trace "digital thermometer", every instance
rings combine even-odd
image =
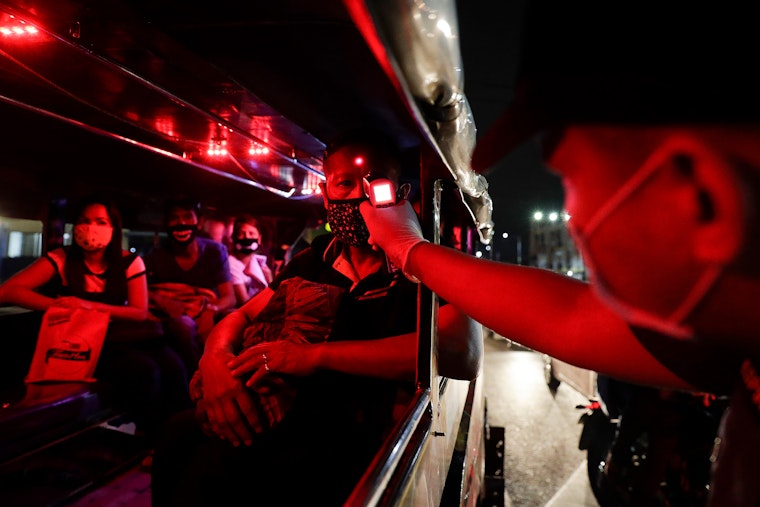
[[[369,182],[365,177],[364,181],[365,187],[365,191],[370,200],[371,204],[375,207],[380,208],[389,207],[396,204],[396,190],[395,186],[391,180],[384,178],[375,179]]]

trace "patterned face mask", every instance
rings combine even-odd
[[[105,225],[85,224],[78,224],[73,228],[75,242],[86,251],[92,251],[104,248],[110,243],[113,232],[113,227]]]
[[[366,196],[358,198],[341,200],[328,200],[327,217],[331,230],[339,240],[349,245],[359,247],[368,246],[369,232],[359,209],[360,204],[366,200]]]

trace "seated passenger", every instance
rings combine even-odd
[[[190,374],[196,370],[205,338],[216,320],[236,305],[230,277],[227,248],[222,244],[210,239],[198,237],[199,203],[185,198],[176,198],[167,202],[165,222],[168,233],[168,240],[145,256],[148,277],[151,312],[162,320],[167,338],[182,358]]]
[[[211,332],[197,374],[203,376],[203,398],[195,410],[170,420],[161,447],[156,449],[152,472],[153,507],[172,505],[227,505],[254,491],[256,505],[342,505],[396,422],[399,408],[407,408],[414,390],[417,359],[417,287],[398,270],[388,271],[382,252],[372,250],[358,207],[365,199],[363,177],[370,173],[398,180],[401,166],[395,153],[378,138],[359,137],[331,147],[325,162],[326,181],[321,187],[332,233],[315,237],[312,244],[293,258],[273,283],[219,323]],[[249,326],[256,321],[283,284],[298,278],[327,287],[326,294],[339,293],[332,327],[321,340],[277,339],[262,342],[241,352]],[[478,374],[482,352],[480,328],[450,305],[440,306],[439,369],[446,376],[470,379]],[[270,387],[279,380],[297,385],[294,398],[284,405],[279,400],[265,406],[257,402],[264,385]],[[365,158],[366,165],[355,165],[358,154]],[[472,339],[460,339],[466,332]]]
[[[83,200],[75,219],[73,244],[52,250],[0,286],[0,303],[8,303],[42,312],[54,305],[69,308],[95,308],[109,312],[111,320],[94,376],[112,385],[117,404],[134,416],[139,430],[152,438],[157,427],[167,416],[190,406],[187,384],[188,376],[181,359],[165,344],[160,327],[148,321],[148,303],[147,284],[143,259],[137,255],[122,249],[122,230],[119,212],[109,200],[94,196]],[[57,297],[48,297],[38,290],[51,281],[59,288]]]
[[[232,245],[229,258],[230,273],[236,300],[236,307],[240,307],[252,297],[270,284],[272,280],[272,273],[268,265],[267,256],[256,253],[261,244],[261,234],[258,222],[253,216],[244,214],[237,217],[233,225],[232,240]]]

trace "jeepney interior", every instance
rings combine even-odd
[[[409,156],[404,176],[419,183],[423,226],[431,239],[440,240],[442,215],[448,231],[455,225],[463,250],[476,241],[490,240],[490,202],[483,177],[468,172],[469,155],[475,130],[461,86],[456,47],[450,40],[438,40],[430,47],[408,25],[420,8],[457,28],[449,3],[389,6],[381,2],[283,0],[278,2],[222,0],[209,5],[170,1],[0,0],[0,115],[3,123],[0,162],[0,283],[61,239],[68,201],[96,190],[118,192],[117,200],[132,247],[152,241],[162,230],[162,204],[167,195],[197,195],[205,209],[226,215],[245,210],[263,219],[268,247],[293,243],[324,221],[322,201],[318,191],[324,147],[345,131],[369,127],[386,131]],[[0,476],[2,485],[29,481],[29,489],[47,483],[50,495],[71,494],[99,481],[131,459],[127,443],[120,442],[110,461],[88,464],[101,473],[63,479],[50,470],[37,470],[36,482],[23,458],[41,447],[114,418],[101,385],[49,390],[33,402],[19,403],[24,392],[23,377],[34,343],[39,315],[0,306],[0,328],[3,336]],[[472,415],[472,425],[483,425],[480,387],[439,378],[434,370],[434,325],[420,336],[419,394],[401,427],[378,454],[381,466],[369,471],[354,493],[358,502],[369,497],[399,504],[413,502],[421,456],[426,453],[425,437],[438,430],[453,436],[438,453],[468,452],[455,446],[457,433],[474,430],[462,422],[463,414]],[[420,318],[435,320],[436,295],[420,289]],[[423,66],[431,47],[441,56],[441,69]],[[459,482],[478,480],[469,470],[461,458]],[[437,85],[427,89],[419,83],[433,75]]]

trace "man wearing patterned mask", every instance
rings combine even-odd
[[[390,150],[381,148],[382,144],[379,140],[375,145],[368,142],[358,143],[341,142],[329,149],[325,161],[325,171],[326,181],[320,185],[327,214],[327,220],[331,231],[337,239],[351,250],[368,247],[369,232],[359,209],[361,203],[368,200],[364,186],[364,181],[381,177],[390,179],[397,184],[401,171],[398,158],[393,156]],[[360,257],[364,255],[375,257],[379,254],[371,250],[366,250],[354,254]],[[401,187],[400,192],[405,199],[410,187],[406,184]]]
[[[358,207],[365,199],[364,178],[383,177],[398,182],[402,166],[395,146],[376,133],[361,132],[346,137],[329,149],[324,163],[325,181],[321,188],[332,234],[319,235],[290,261],[272,283],[224,319],[211,332],[199,365],[203,396],[190,423],[178,420],[166,430],[170,437],[164,448],[156,450],[152,481],[153,505],[225,505],[254,490],[259,505],[311,505],[317,497],[320,505],[343,505],[403,408],[407,407],[415,383],[417,349],[417,287],[398,270],[389,269],[382,252],[374,251],[366,242],[368,237]],[[438,372],[451,378],[472,379],[478,374],[482,348],[481,328],[451,305],[441,304],[439,315]],[[310,329],[328,328],[316,337],[262,341],[244,349],[247,328],[254,328],[260,314],[271,318],[271,302],[276,304],[283,289],[299,284],[308,287],[292,300],[320,300],[320,318],[307,314]],[[298,388],[291,405],[276,403],[257,404],[259,389],[282,375]],[[292,469],[310,470],[300,475],[298,488],[292,488]],[[204,431],[203,439],[185,439],[198,424]],[[291,318],[303,317],[299,308]],[[458,340],[461,335],[471,336],[471,340]]]

